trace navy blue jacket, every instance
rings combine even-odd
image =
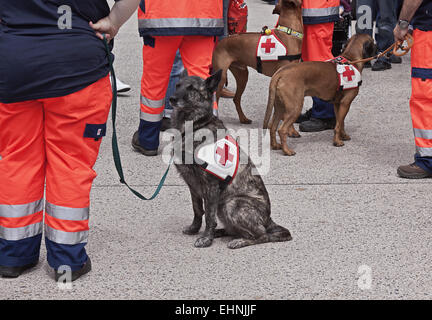
[[[43,98],[58,97],[78,91],[95,82],[108,74],[109,70],[108,60],[103,42],[97,38],[94,32],[89,25],[89,21],[95,22],[109,14],[110,10],[106,0],[0,0],[0,103],[10,103]],[[71,29],[61,29],[58,22],[65,12],[59,9],[63,4],[71,7],[72,19]]]

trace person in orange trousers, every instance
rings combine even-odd
[[[410,106],[416,149],[414,160],[412,164],[400,166],[397,171],[400,177],[411,179],[419,179],[432,177],[432,1],[428,0],[405,0],[400,15],[399,21],[394,30],[395,41],[403,40],[408,32],[410,23],[413,25],[413,32],[414,44],[411,50],[412,82],[412,93],[410,101]]]
[[[303,0],[302,12],[304,27],[304,35],[302,53],[302,57],[303,61],[323,61],[335,58],[332,54],[334,23],[339,20],[339,12],[340,0]],[[304,114],[300,116],[297,122],[300,123],[299,130],[305,132],[312,132],[333,129],[335,124],[335,117],[333,104],[321,100],[317,98],[313,97],[313,107]]]
[[[0,276],[14,278],[38,264],[42,237],[44,228],[48,264],[55,270],[55,279],[74,281],[91,270],[91,262],[85,249],[89,232],[90,189],[96,174],[93,169],[106,128],[106,123],[112,99],[108,59],[101,33],[105,33],[109,40],[113,38],[122,24],[131,16],[138,6],[138,0],[118,0],[111,11],[106,0],[70,1],[61,6],[52,1],[36,0],[0,0],[0,129]]]
[[[224,31],[223,10],[223,4],[221,0],[147,0],[141,2],[138,10],[139,32],[144,41],[143,50],[143,70],[141,84],[140,111],[140,119],[138,130],[133,134],[132,145],[135,150],[147,156],[155,156],[158,152],[160,131],[165,107],[165,97],[169,82],[170,74],[177,50],[179,50],[183,64],[189,76],[197,76],[206,79],[209,75],[212,56],[215,44],[215,37],[222,35]]]

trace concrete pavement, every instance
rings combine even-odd
[[[298,155],[286,158],[281,152],[271,152],[271,171],[263,177],[270,195],[274,220],[291,231],[294,239],[290,242],[265,244],[237,250],[226,249],[227,239],[216,239],[210,248],[197,249],[193,246],[196,236],[184,236],[180,229],[192,221],[192,208],[188,189],[173,168],[159,197],[153,201],[144,202],[133,196],[118,180],[113,163],[110,144],[111,126],[103,143],[95,170],[99,173],[92,190],[91,229],[87,250],[93,261],[93,271],[78,281],[68,290],[61,290],[50,276],[44,247],[38,267],[16,279],[0,279],[0,299],[408,299],[430,299],[432,294],[432,233],[430,204],[431,180],[411,181],[398,178],[395,171],[398,165],[412,162],[415,148],[409,111],[410,75],[409,56],[405,56],[402,63],[385,72],[364,71],[362,88],[347,117],[346,128],[352,139],[342,148],[332,147],[332,131],[302,134],[302,138],[289,140]],[[131,92],[119,98],[117,127],[125,175],[132,186],[149,195],[153,192],[166,167],[160,157],[148,158],[132,151],[130,140],[139,123],[139,88],[142,66],[136,18],[132,18],[120,31],[115,46],[117,76],[133,87]],[[249,126],[240,125],[232,100],[221,99],[220,117],[229,128],[261,128],[266,104],[269,78],[250,70],[249,82],[243,97],[243,105],[246,115],[255,121]],[[259,31],[263,25],[273,26],[278,18],[270,14],[273,7],[260,0],[248,0],[249,12],[248,31]],[[229,88],[235,88],[234,80],[230,77]],[[305,108],[311,104],[308,99]]]

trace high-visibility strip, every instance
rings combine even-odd
[[[18,218],[22,217],[39,212],[43,210],[43,199],[30,203],[18,205],[4,205],[0,204],[0,217],[11,218]]]
[[[422,157],[432,157],[432,146],[431,148],[427,148],[416,146],[417,153]]]
[[[140,114],[140,119],[151,122],[157,122],[162,121],[163,117],[163,112],[162,112],[158,114],[151,114],[141,111]]]
[[[159,19],[139,19],[139,28],[141,29],[152,28],[150,29],[169,28],[223,28],[224,24],[223,19],[201,18],[161,18]]]
[[[302,16],[305,17],[324,17],[336,15],[339,15],[339,7],[328,7],[326,8],[303,8],[302,11]]]
[[[22,217],[10,218],[4,217],[0,217],[0,226],[7,228],[15,228],[26,227],[26,226],[40,222],[43,220],[43,212],[41,211],[39,212]]]
[[[53,217],[46,213],[45,218],[45,224],[52,228],[53,228],[60,231],[69,232],[77,232],[89,230],[88,220],[77,221],[69,220],[64,220]]]
[[[165,102],[165,98],[158,100],[153,100],[148,98],[141,95],[141,104],[153,109],[157,109],[163,107],[164,107]]]
[[[73,208],[60,206],[52,204],[47,201],[46,203],[45,210],[46,208],[46,213],[52,217],[63,220],[71,220],[75,221],[84,220],[88,220],[89,218],[89,209],[88,207],[82,208]]]
[[[416,138],[427,139],[432,139],[432,130],[419,129],[415,128],[414,129],[414,135]]]
[[[16,241],[32,237],[38,235],[42,233],[42,221],[37,223],[36,223],[23,227],[13,228],[9,228],[2,226],[0,226],[0,238],[11,241]]]
[[[86,243],[88,239],[89,230],[88,232],[88,230],[77,232],[66,232],[58,230],[52,228],[46,224],[45,225],[45,236],[50,240],[56,243],[63,244],[73,245],[81,243]]]

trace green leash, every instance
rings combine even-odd
[[[120,178],[120,182],[128,187],[129,190],[136,196],[142,200],[152,200],[157,197],[162,188],[164,184],[170,168],[173,161],[174,156],[171,157],[168,167],[165,172],[160,181],[156,190],[153,195],[149,198],[144,197],[144,196],[129,186],[125,180],[118,146],[116,128],[116,122],[117,100],[117,91],[116,78],[114,70],[113,65],[111,54],[105,34],[104,36],[104,42],[108,57],[110,70],[112,78],[112,89],[113,93],[112,108],[112,131],[113,129],[112,138],[112,145],[113,157],[116,169]]]

